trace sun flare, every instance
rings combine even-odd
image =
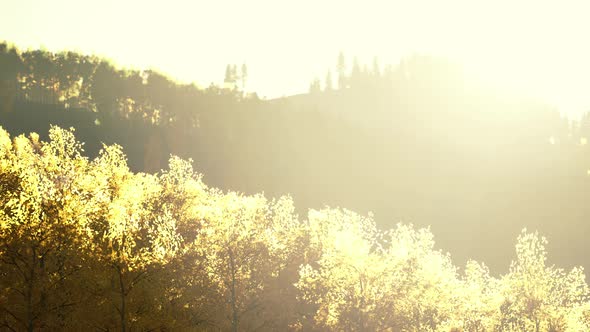
[[[93,15],[79,15],[79,4],[70,0],[61,0],[57,2],[9,1],[11,15],[0,22],[3,38],[16,41],[22,47],[46,47],[53,50],[73,48],[106,56],[123,65],[138,68],[157,68],[184,82],[194,81],[201,86],[223,81],[223,70],[228,63],[248,63],[251,73],[247,89],[271,98],[306,91],[311,77],[324,77],[326,69],[332,69],[337,54],[342,50],[349,58],[349,67],[354,56],[369,64],[375,55],[383,64],[397,64],[400,58],[416,53],[424,53],[448,57],[464,65],[470,74],[488,83],[545,99],[569,114],[577,115],[590,108],[590,98],[582,87],[590,85],[590,48],[585,41],[590,24],[584,15],[590,11],[590,4],[583,1],[470,1],[466,0],[436,1],[387,1],[373,0],[360,3],[331,1],[319,2],[308,0],[282,4],[261,0],[247,2],[225,1],[210,3],[175,0],[159,5],[136,1],[106,1],[93,10]],[[109,17],[109,24],[102,24],[105,17]]]

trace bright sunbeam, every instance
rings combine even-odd
[[[583,87],[590,85],[590,51],[584,40],[590,25],[585,17],[590,7],[585,1],[469,1],[465,0],[439,1],[367,1],[361,2],[317,1],[277,2],[258,0],[248,2],[230,1],[207,2],[174,0],[159,4],[136,1],[106,1],[91,9],[92,15],[85,15],[89,8],[71,0],[61,0],[50,3],[38,1],[12,1],[7,5],[11,14],[0,22],[2,37],[24,47],[38,47],[42,45],[53,50],[72,48],[104,55],[123,65],[139,68],[157,68],[182,81],[195,81],[202,86],[222,81],[225,64],[247,62],[251,73],[248,88],[262,96],[273,97],[305,92],[312,77],[324,77],[328,69],[334,70],[337,53],[343,51],[349,58],[349,66],[353,56],[358,56],[362,62],[370,63],[375,55],[384,63],[396,64],[401,57],[417,53],[425,53],[449,57],[461,63],[474,75],[494,84],[545,99],[567,113],[576,115],[590,107],[590,100]]]
[[[590,7],[584,1],[480,0],[251,1],[151,0],[2,0],[0,26],[0,331],[123,331],[590,331],[590,302],[588,241],[590,213],[590,47],[586,46]]]

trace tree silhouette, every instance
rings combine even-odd
[[[361,66],[357,57],[353,57],[353,63],[352,68],[350,74],[350,86],[356,88],[363,86],[362,83],[362,76],[363,74],[361,70]]]
[[[328,71],[326,75],[325,82],[325,91],[329,91],[333,90],[332,82],[332,78],[331,71]]]
[[[245,91],[246,87],[246,83],[248,78],[248,69],[246,64],[244,62],[241,67],[241,71],[240,75],[241,81],[241,87],[242,91]]]
[[[309,92],[311,94],[317,94],[321,92],[321,84],[319,79],[317,78],[310,83]]]
[[[338,78],[338,87],[339,89],[343,89],[347,87],[346,65],[345,58],[343,52],[340,52],[338,56],[337,65],[336,70],[337,68]]]

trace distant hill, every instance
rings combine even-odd
[[[379,224],[388,227],[400,221],[432,226],[440,248],[453,252],[453,257],[460,262],[470,257],[488,262],[493,271],[505,271],[506,258],[512,256],[511,243],[521,228],[538,229],[550,239],[551,259],[565,266],[590,265],[586,252],[586,235],[590,230],[590,206],[587,202],[590,190],[589,117],[576,122],[562,116],[558,110],[540,102],[482,88],[464,78],[459,69],[443,60],[427,57],[409,57],[396,66],[370,71],[358,69],[343,73],[343,87],[328,89],[314,88],[310,93],[270,100],[261,100],[254,95],[244,96],[241,91],[213,86],[206,89],[177,84],[161,74],[151,71],[131,71],[115,68],[101,59],[74,53],[51,54],[39,51],[21,52],[4,46],[0,53],[4,85],[4,104],[0,124],[12,134],[34,131],[46,133],[50,123],[74,128],[90,155],[96,155],[102,142],[122,144],[133,169],[154,172],[164,167],[170,153],[192,159],[212,186],[251,193],[263,191],[272,197],[291,192],[303,213],[308,207],[343,206],[360,212],[373,211]],[[44,92],[53,102],[38,103]]]

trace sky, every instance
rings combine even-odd
[[[424,54],[447,57],[464,65],[471,75],[544,100],[558,107],[561,111],[574,116],[590,109],[590,45],[587,41],[590,30],[590,2],[574,0],[545,1],[519,0],[480,1],[476,0],[388,0],[338,1],[302,0],[292,1],[270,0],[231,1],[171,0],[164,1],[110,0],[95,1],[75,0],[1,0],[3,9],[0,15],[0,38],[23,48],[44,48],[51,51],[72,50],[106,56],[122,66],[140,69],[157,69],[182,82],[194,82],[202,86],[223,82],[226,64],[247,64],[249,73],[247,90],[255,91],[262,97],[273,98],[307,91],[310,81],[317,77],[323,80],[328,69],[334,71],[339,52],[343,52],[350,62],[353,55],[370,65],[375,57],[383,64],[397,64],[402,57],[414,54]]]

